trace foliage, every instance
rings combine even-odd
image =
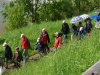
[[[10,7],[6,6],[6,10],[2,11],[3,14],[5,19],[6,29],[7,30],[14,30],[14,29],[22,27],[27,25],[26,19],[24,11],[23,5],[18,4],[20,3],[15,3],[14,5]],[[11,5],[11,4],[10,3],[10,5]],[[7,11],[7,12],[6,13],[6,11]]]
[[[2,11],[2,15],[3,15],[5,19],[4,22],[6,22],[6,27],[8,30],[12,30],[12,29],[14,30],[16,28],[22,27],[27,25],[27,23],[32,22],[32,23],[37,22],[37,23],[45,21],[54,21],[64,19],[67,17],[67,18],[81,14],[86,13],[90,11],[95,9],[95,10],[99,8],[100,4],[100,0],[13,0],[15,1],[11,1],[9,5],[8,3],[7,6],[4,2],[3,5],[4,10]],[[20,12],[20,15],[15,15],[18,14],[19,14]],[[18,19],[19,17],[20,21]]]
[[[47,20],[45,21],[50,20],[55,21],[56,20],[65,19],[67,17],[71,17],[72,14],[68,14],[71,13],[70,11],[72,7],[71,5],[72,3],[67,0],[68,1],[60,1],[56,2],[58,1],[53,1],[52,3],[48,2],[50,3],[44,3],[41,7],[41,8],[38,12],[41,20],[44,21],[42,20]],[[69,7],[69,5],[70,5],[70,6]],[[59,6],[59,7],[58,8],[58,6]]]
[[[17,0],[15,1],[23,5],[24,7],[24,11],[27,17],[31,17],[31,22],[33,22],[37,20],[37,13],[36,13],[40,7],[41,5],[40,1],[42,0]]]

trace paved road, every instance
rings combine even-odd
[[[100,61],[96,62],[95,64],[82,74],[83,75],[100,75]]]

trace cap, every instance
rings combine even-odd
[[[59,34],[57,31],[55,34]]]
[[[19,47],[16,47],[15,50],[19,50]]]
[[[24,34],[21,34],[20,38],[22,38]]]
[[[62,23],[65,23],[65,20],[63,20]]]
[[[7,44],[5,41],[2,46],[6,46]]]
[[[46,29],[44,28],[41,30],[44,31]]]

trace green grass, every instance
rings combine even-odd
[[[55,52],[51,52],[49,55],[45,56],[38,61],[32,61],[26,64],[26,66],[22,67],[21,68],[10,73],[9,75],[15,75],[13,74],[22,75],[80,75],[87,69],[95,63],[100,59],[100,37],[99,39],[100,35],[100,30],[94,29],[92,32],[90,37],[86,37],[86,38],[80,41],[68,41],[68,43],[64,44],[62,47],[62,48]]]
[[[83,39],[79,41],[73,40],[74,41],[70,41],[70,38],[69,38],[68,42],[63,45],[58,51],[54,52],[52,52],[42,58],[38,61],[31,61],[27,63],[26,64],[26,65],[20,68],[10,72],[9,74],[4,74],[7,75],[39,75],[80,75],[91,66],[99,60],[100,56],[100,30],[95,28],[93,28],[90,37],[87,36]],[[31,26],[27,26],[27,27],[15,30],[16,31],[9,32],[1,36],[0,37],[0,42],[1,48],[0,46],[1,53],[0,53],[2,56],[3,46],[2,48],[2,43],[6,40],[9,45],[11,46],[13,51],[14,51],[16,46],[20,46],[21,41],[20,34],[23,33],[28,37],[31,43],[32,48],[33,50],[29,50],[30,55],[37,53],[35,51],[34,53],[34,47],[36,40],[40,35],[42,28],[46,28],[50,36],[51,42],[49,45],[49,47],[52,47],[54,42],[54,33],[58,31],[60,31],[61,27],[62,21],[57,21],[53,22],[44,22],[40,24],[34,24]],[[67,19],[68,24],[70,20],[71,19]],[[94,22],[93,20],[93,24],[94,26]],[[70,35],[68,36],[70,37]]]
[[[94,31],[93,31],[90,37],[87,37],[81,41],[76,41],[78,42],[74,41],[70,42],[70,41],[66,44],[59,50],[55,53],[51,53],[45,57],[41,59],[37,62],[31,61],[33,62],[28,63],[25,67],[23,67],[17,71],[15,71],[9,74],[12,75],[13,75],[17,73],[19,75],[80,75],[87,69],[92,65],[99,60],[100,56],[100,38],[99,38],[100,36],[99,32],[100,30],[96,30]],[[97,35],[98,33],[99,35]]]
[[[31,46],[33,50],[28,50],[31,52],[29,53],[34,52],[34,48],[37,38],[40,37],[41,32],[42,28],[46,28],[46,29],[48,32],[50,36],[50,39],[52,39],[51,42],[52,43],[48,45],[53,46],[52,44],[54,40],[53,37],[54,39],[54,34],[55,32],[60,30],[61,24],[61,22],[59,21],[57,22],[47,22],[46,24],[46,22],[39,24],[33,24],[32,26],[28,26],[20,29],[17,29],[13,31],[7,33],[1,36],[0,37],[0,46],[1,44],[0,50],[1,54],[0,55],[2,55],[3,48],[2,45],[5,40],[11,47],[14,52],[16,46],[19,46],[20,48],[21,44],[20,46],[21,42],[21,38],[20,37],[21,33],[23,33],[29,38],[31,45]]]

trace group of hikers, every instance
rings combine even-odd
[[[60,32],[56,32],[55,35],[54,43],[53,47],[55,51],[56,50],[60,48],[61,48],[62,44],[66,43],[66,42],[69,38],[68,39],[68,34],[69,34],[72,29],[71,40],[72,40],[74,35],[75,36],[77,37],[77,40],[81,40],[83,37],[87,35],[90,36],[91,31],[92,27],[91,19],[89,18],[88,17],[85,21],[86,23],[85,27],[82,23],[83,22],[79,22],[78,26],[76,26],[73,22],[71,25],[71,30],[70,29],[69,25],[67,24],[65,20],[63,20],[62,25]],[[5,48],[4,52],[4,55],[5,67],[8,68],[8,62],[9,60],[13,62],[15,67],[18,67],[16,68],[20,67],[20,65],[21,61],[26,62],[28,59],[29,58],[28,49],[31,48],[29,40],[24,34],[21,34],[22,41],[21,43],[21,47],[23,51],[22,53],[19,49],[19,47],[15,47],[15,51],[13,55],[12,50],[10,46],[5,42],[3,44],[4,50]],[[43,28],[39,37],[38,39],[37,37],[37,41],[35,45],[36,45],[35,50],[38,50],[38,54],[42,55],[43,54],[48,54],[50,51],[50,47],[49,49],[48,43],[50,43],[50,38],[48,33],[46,29],[44,28]]]
[[[27,37],[23,34],[21,34],[22,41],[21,46],[21,47],[23,50],[23,52],[20,51],[18,46],[17,48],[16,46],[15,50],[14,54],[13,54],[10,46],[5,42],[3,45],[4,49],[5,48],[4,52],[5,50],[4,58],[5,56],[5,60],[6,68],[8,68],[8,61],[11,60],[15,65],[15,67],[20,67],[20,63],[21,61],[26,62],[28,59],[29,58],[28,49],[31,48],[30,45],[30,43]],[[50,43],[50,38],[48,33],[44,27],[41,32],[39,39],[38,37],[37,40],[35,50],[38,50],[38,52],[40,55],[43,54],[48,54],[50,52],[50,48],[48,46],[49,41]],[[56,50],[61,47],[61,45],[67,41],[68,37],[67,35],[71,32],[70,31],[69,25],[65,22],[65,19],[62,23],[61,32],[56,32],[55,34],[54,49]],[[77,26],[74,24],[72,24],[72,34],[73,36],[77,36],[78,37],[82,35],[86,35],[87,32],[89,36],[91,31],[92,26],[91,21],[92,20],[88,19],[86,21],[86,27],[83,26],[81,21],[80,23],[79,21],[79,25]],[[64,34],[63,38],[64,37],[62,40],[62,34],[63,36]]]
[[[89,18],[88,18],[84,21],[86,22],[86,26],[83,25],[82,22],[79,22],[78,26],[77,26],[74,24],[72,24],[72,30],[73,34],[71,36],[71,41],[73,37],[73,36],[77,36],[78,41],[79,40],[83,38],[84,36],[88,34],[89,37],[90,35],[90,34],[92,27],[91,19]]]

